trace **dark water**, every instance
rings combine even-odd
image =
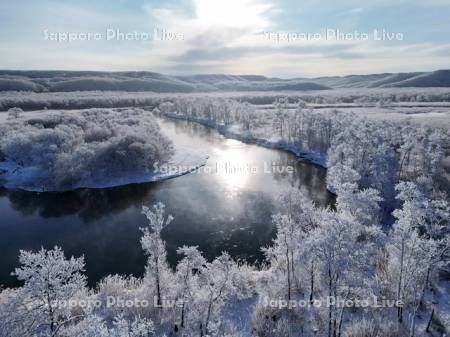
[[[225,250],[235,257],[255,261],[261,259],[260,247],[270,244],[275,232],[270,219],[275,210],[276,200],[280,193],[289,186],[303,187],[318,204],[324,206],[332,202],[333,197],[325,188],[325,170],[283,151],[273,150],[228,139],[205,127],[184,121],[162,120],[162,128],[179,145],[192,144],[196,147],[205,149],[210,156],[206,168],[184,176],[162,182],[139,184],[103,189],[83,189],[62,193],[36,193],[13,190],[0,189],[0,284],[7,286],[18,285],[10,274],[17,265],[19,249],[36,250],[42,246],[48,248],[58,245],[63,248],[67,256],[85,256],[87,274],[91,285],[108,274],[132,274],[138,276],[143,274],[145,261],[140,245],[140,228],[146,224],[146,219],[140,212],[142,205],[150,205],[161,200],[175,219],[162,233],[167,245],[169,262],[173,265],[177,260],[176,248],[182,245],[197,245],[210,260]],[[286,166],[294,166],[294,173],[286,173]],[[272,169],[272,163],[276,163],[276,169]]]

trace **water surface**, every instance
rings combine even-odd
[[[318,205],[325,206],[333,202],[333,197],[326,189],[325,170],[284,151],[269,149],[229,139],[206,127],[186,121],[164,119],[160,122],[165,133],[179,146],[193,146],[206,151],[209,155],[207,166],[193,173],[173,179],[155,183],[136,184],[114,188],[96,189],[84,189],[61,193],[40,193],[0,189],[0,285],[13,286],[18,284],[10,274],[17,265],[19,249],[36,250],[42,246],[48,248],[58,245],[63,248],[67,256],[79,256],[84,254],[87,274],[91,285],[108,274],[131,274],[139,276],[144,272],[145,260],[140,245],[140,228],[147,223],[141,212],[142,205],[151,205],[158,201],[165,203],[168,212],[176,218],[162,233],[167,245],[169,262],[174,265],[177,259],[176,248],[183,245],[197,245],[209,260],[224,251],[228,251],[232,256],[253,262],[262,259],[260,247],[270,244],[274,234],[271,216],[276,210],[277,199],[280,193],[288,187],[303,188]],[[294,167],[294,173],[288,173],[290,167]]]

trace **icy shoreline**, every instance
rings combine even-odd
[[[127,176],[99,181],[86,180],[66,188],[54,189],[47,189],[42,186],[37,186],[36,181],[39,181],[39,176],[34,168],[29,168],[23,169],[11,162],[0,162],[0,176],[1,186],[10,189],[18,189],[30,192],[65,192],[85,188],[93,189],[110,188],[134,184],[139,184],[162,181],[182,176],[190,173],[206,165],[208,159],[208,155],[201,153],[192,151],[186,154],[185,149],[176,149],[176,152],[169,162],[161,165],[171,167],[170,172],[159,172],[155,171],[138,175]]]
[[[17,118],[9,118],[1,123],[0,134],[2,138],[0,158],[0,185],[7,188],[38,192],[61,192],[85,188],[108,188],[126,185],[159,181],[174,178],[191,172],[206,164],[208,157],[205,150],[173,143],[160,127],[155,118],[142,109],[128,108],[130,109],[89,109],[74,111],[19,112]],[[160,170],[164,166],[174,167],[169,171]]]
[[[33,167],[29,167],[23,168],[11,162],[0,162],[0,185],[9,189],[19,189],[32,192],[64,192],[84,188],[98,189],[103,188],[109,188],[127,185],[162,181],[182,176],[190,173],[206,165],[209,156],[198,149],[194,149],[182,146],[175,147],[175,153],[168,163],[155,163],[162,167],[170,167],[170,170],[154,170],[158,167],[154,167],[145,172],[128,176],[124,175],[118,178],[105,179],[101,180],[95,178],[86,179],[66,187],[54,188],[46,188],[43,183],[39,171]],[[247,143],[254,144],[267,148],[276,149],[287,151],[316,165],[327,169],[326,158],[315,153],[305,151],[291,144],[267,139],[248,134],[244,134],[225,125],[215,123],[210,120],[180,114],[172,112],[162,115],[168,118],[188,121],[200,124],[215,130],[227,138],[234,139]]]
[[[244,135],[233,131],[228,127],[222,124],[217,124],[210,120],[188,116],[173,112],[164,114],[164,116],[174,119],[184,120],[197,123],[216,130],[225,137],[234,139],[248,143],[259,145],[267,148],[283,150],[290,152],[299,157],[307,160],[314,164],[327,169],[326,163],[328,159],[315,153],[303,150],[293,145],[282,142],[271,141],[267,139],[256,137],[252,135]]]

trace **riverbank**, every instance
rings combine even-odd
[[[61,192],[84,188],[107,188],[139,183],[144,183],[164,180],[184,175],[206,164],[207,156],[205,150],[187,143],[174,146],[170,138],[159,126],[157,120],[143,109],[130,108],[126,109],[90,109],[69,111],[63,110],[55,110],[24,112],[19,110],[0,123],[0,185],[10,189],[19,189],[36,192]],[[169,172],[158,170],[163,164],[176,168]]]
[[[256,144],[264,147],[288,151],[299,157],[307,160],[314,164],[327,169],[327,158],[312,152],[306,151],[294,145],[283,142],[270,140],[269,139],[259,138],[249,134],[245,135],[232,130],[229,126],[215,123],[213,121],[201,118],[179,114],[172,112],[163,115],[169,118],[184,120],[197,123],[210,128],[214,129],[227,138],[235,139],[241,141],[252,144]]]
[[[128,185],[162,181],[182,176],[190,173],[206,165],[209,156],[192,149],[188,151],[184,148],[182,149],[175,149],[175,153],[169,162],[163,165],[173,168],[169,171],[153,169],[151,172],[138,175],[122,176],[118,178],[108,179],[101,181],[85,180],[73,185],[69,188],[52,189],[48,189],[44,186],[40,187],[34,184],[30,186],[29,181],[35,182],[40,181],[39,176],[39,172],[32,168],[23,168],[10,162],[0,162],[0,179],[4,181],[1,186],[10,189],[18,189],[30,192],[66,192],[83,188],[96,189],[110,188]]]

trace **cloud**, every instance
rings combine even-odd
[[[356,0],[331,1],[307,0],[301,2],[290,0],[229,0],[225,2],[206,0],[133,1],[125,0],[112,3],[80,1],[71,3],[44,0],[38,5],[31,3],[28,12],[14,3],[0,4],[1,27],[0,36],[1,68],[32,69],[145,70],[175,74],[210,73],[250,73],[293,77],[297,76],[397,71],[431,70],[450,66],[448,59],[448,45],[445,41],[445,34],[434,34],[437,30],[445,33],[448,29],[442,26],[442,17],[438,21],[434,13],[448,4],[447,0],[431,0],[430,9],[426,8],[417,0],[408,1],[404,0],[394,4],[387,0],[381,0],[363,4]],[[269,31],[313,33],[318,26],[341,28],[346,31],[355,27],[363,31],[370,25],[391,20],[403,8],[413,15],[410,20],[398,20],[393,23],[412,39],[389,43],[333,41],[278,43],[262,39],[262,32]],[[183,41],[125,42],[94,42],[61,44],[42,41],[42,27],[75,31],[103,31],[108,27],[150,32],[156,27],[184,35]],[[420,32],[408,26],[413,20],[415,27],[418,14],[423,21]],[[386,18],[378,16],[389,8],[393,9]],[[425,25],[429,17],[436,18],[429,25]],[[440,37],[430,41],[431,33]],[[23,26],[20,19],[28,24]],[[422,11],[428,15],[420,16]]]
[[[243,57],[255,56],[263,54],[284,54],[305,55],[327,57],[358,58],[362,56],[361,54],[351,51],[354,47],[354,45],[344,44],[339,45],[311,45],[293,46],[271,47],[260,46],[250,47],[230,47],[195,49],[191,49],[180,55],[174,56],[173,60],[177,62],[184,62],[188,63],[193,62],[213,61],[214,60],[222,61],[226,60],[231,61]]]

